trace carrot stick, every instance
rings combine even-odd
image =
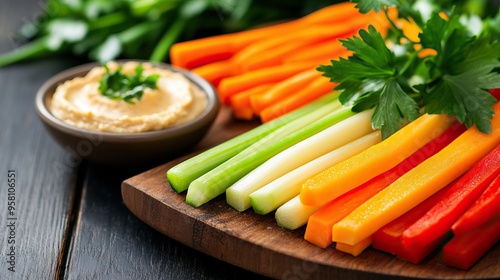
[[[170,57],[172,64],[181,67],[191,69],[209,63],[230,58],[234,54],[250,44],[259,40],[292,32],[314,24],[320,24],[332,22],[342,22],[348,19],[359,15],[359,13],[352,3],[340,3],[325,7],[301,18],[284,23],[227,34],[224,34],[177,43],[172,46],[170,50]]]
[[[250,97],[250,102],[253,109],[258,114],[264,109],[280,100],[284,99],[291,94],[300,90],[305,87],[310,83],[317,78],[321,78],[321,73],[314,68],[310,68],[296,74],[282,81],[277,83],[268,90],[258,95],[254,95]]]
[[[337,38],[333,40],[330,40],[320,43],[308,46],[305,46],[297,49],[295,53],[290,55],[283,59],[283,63],[293,63],[311,60],[326,61],[335,59],[341,57],[348,56],[351,52],[346,49]]]
[[[244,73],[238,75],[223,79],[220,82],[218,88],[219,95],[222,101],[226,104],[230,104],[230,97],[237,93],[262,84],[279,82],[311,67],[310,63],[299,63],[301,64],[285,65],[281,65],[265,68]]]
[[[259,115],[262,122],[267,122],[302,106],[308,103],[313,101],[327,93],[331,92],[335,86],[335,84],[331,83],[328,78],[324,77],[318,77],[303,88],[297,92],[293,92],[288,96],[281,100],[267,107],[261,111]]]
[[[407,158],[396,166],[388,171],[381,174],[360,186],[329,202],[317,211],[309,218],[306,229],[304,238],[308,241],[320,247],[325,248],[332,243],[332,229],[333,225],[340,221],[367,200],[380,191],[388,186],[410,170],[431,156],[435,154],[455,139],[465,130],[464,126],[457,124],[449,128],[440,135]]]
[[[245,120],[249,120],[255,117],[256,115],[251,106],[250,101],[250,97],[254,95],[262,93],[269,89],[274,84],[263,84],[258,86],[257,86],[231,96],[230,101],[233,112],[236,118]]]
[[[282,64],[283,60],[291,53],[296,53],[298,49],[306,45],[314,44],[314,42],[309,42],[309,40],[298,40],[290,42],[284,42],[278,46],[271,49],[261,51],[249,57],[244,60],[238,60],[238,63],[241,67],[242,71],[250,71]]]
[[[297,39],[302,35],[307,34],[306,30],[307,31],[316,29],[314,27],[308,27],[305,31],[299,32],[291,32],[277,36],[271,36],[258,41],[251,44],[245,48],[238,52],[231,58],[235,64],[240,65],[242,71],[247,69],[245,63],[251,63],[253,58],[254,59],[271,51],[275,48],[285,47],[289,47],[291,41],[292,49],[297,47]]]
[[[378,175],[392,168],[443,132],[454,122],[454,119],[445,115],[433,115],[425,114],[407,125],[380,143],[347,160],[329,168],[306,180],[302,187],[300,195],[301,201],[306,205],[322,205],[366,182]]]
[[[297,31],[285,36],[270,39],[268,42],[264,41],[252,44],[234,57],[234,60],[241,65],[245,71],[257,69],[274,65],[280,64],[289,56],[298,52],[301,48],[310,47],[316,44],[335,39],[342,39],[352,35],[356,34],[359,29],[369,25],[363,22],[369,19],[361,19],[357,18],[349,22],[320,26],[315,26]]]
[[[361,254],[362,252],[372,244],[372,238],[368,237],[354,245],[351,245],[343,243],[337,242],[335,246],[336,249],[343,252],[348,253],[356,257],[357,256]]]
[[[342,242],[353,245],[371,235],[383,226],[400,216],[460,176],[491,151],[500,143],[500,103],[494,105],[495,115],[491,121],[493,129],[490,134],[483,134],[473,126],[442,150],[407,173],[363,204],[341,221],[333,226],[332,237],[334,241]]]
[[[239,69],[232,61],[228,59],[229,60],[225,60],[214,62],[192,69],[192,71],[202,77],[209,82],[214,86],[217,87],[220,81],[225,78],[239,74]]]

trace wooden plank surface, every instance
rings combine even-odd
[[[45,131],[37,117],[34,107],[34,97],[39,86],[52,75],[72,65],[64,59],[22,64],[0,69],[0,220],[2,225],[0,229],[0,251],[2,255],[0,265],[0,279],[56,279],[64,266],[64,250],[68,240],[68,224],[72,209],[75,195],[78,191],[76,184],[77,170],[64,149],[56,145]],[[18,46],[13,41],[13,32],[26,22],[33,19],[41,8],[37,1],[18,0],[14,1],[2,1],[0,12],[0,54],[14,49]],[[7,188],[8,170],[15,170],[15,189]],[[8,202],[15,202],[15,206],[13,216],[8,208]],[[11,257],[6,255],[15,252],[15,263],[10,263]],[[8,269],[12,267],[15,272]]]
[[[190,247],[227,262],[273,278],[304,277],[308,279],[350,279],[354,278],[367,279],[382,279],[402,277],[432,279],[482,279],[500,277],[500,243],[496,245],[481,261],[468,271],[463,271],[445,266],[441,259],[441,255],[438,250],[420,264],[416,265],[402,261],[392,256],[370,248],[357,257],[353,257],[330,248],[321,249],[303,240],[304,227],[293,232],[277,226],[273,214],[262,216],[253,213],[251,209],[241,213],[236,211],[227,205],[223,195],[199,208],[194,208],[184,203],[185,195],[174,193],[165,178],[166,171],[182,159],[181,158],[149,170],[124,181],[122,185],[122,194],[125,204],[136,216],[155,229]],[[229,126],[223,120],[224,125],[215,124],[208,137],[215,142],[219,135],[228,135]],[[227,120],[228,110],[222,110],[220,119]]]
[[[74,244],[71,249],[72,253],[66,273],[66,279],[132,279],[136,280],[161,279],[261,279],[262,277],[200,253],[164,235],[145,224],[132,214],[123,203],[120,191],[120,185],[123,179],[142,168],[137,167],[126,170],[109,168],[96,165],[89,165],[85,182],[80,215],[75,234]]]

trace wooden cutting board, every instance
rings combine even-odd
[[[382,279],[406,277],[425,279],[473,279],[500,278],[500,244],[496,244],[477,264],[468,271],[464,271],[448,267],[442,262],[442,256],[439,250],[419,264],[415,265],[398,259],[391,255],[369,248],[358,257],[354,257],[331,248],[322,249],[311,244],[303,239],[304,227],[293,231],[278,227],[272,213],[264,216],[253,213],[251,209],[241,213],[236,211],[227,205],[223,195],[199,208],[194,208],[184,202],[185,194],[178,194],[173,191],[166,180],[165,173],[171,166],[196,153],[256,126],[258,122],[241,122],[233,120],[228,109],[223,107],[211,130],[193,153],[152,169],[128,179],[122,183],[122,194],[124,202],[133,214],[150,226],[170,237],[192,248],[221,260],[243,268],[272,278],[297,279]]]

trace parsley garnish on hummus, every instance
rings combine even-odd
[[[99,91],[105,96],[111,99],[115,99],[122,100],[128,103],[133,104],[141,99],[145,89],[146,88],[156,89],[157,87],[156,83],[159,77],[158,73],[147,76],[143,76],[143,67],[141,63],[137,65],[134,73],[128,76],[122,72],[122,65],[115,72],[111,72],[105,63],[103,66],[106,72],[99,81]]]

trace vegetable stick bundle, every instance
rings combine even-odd
[[[354,35],[361,29],[371,24],[383,32],[389,26],[383,15],[375,12],[361,14],[355,7],[355,3],[343,2],[328,6],[296,20],[234,33],[214,36],[174,44],[170,53],[172,64],[181,67],[190,69],[210,82],[217,88],[222,103],[230,106],[236,118],[249,120],[258,117],[263,123],[303,106],[332,91],[336,86],[315,69],[320,65],[341,57],[346,57],[350,54],[338,41]]]
[[[191,69],[216,86],[222,103],[231,107],[235,116],[241,119],[260,118],[266,128],[232,140],[235,144],[224,143],[169,170],[166,177],[177,192],[187,191],[186,202],[196,208],[225,192],[228,204],[240,212],[252,207],[256,213],[265,214],[275,210],[277,224],[292,230],[307,224],[305,239],[323,248],[335,243],[335,249],[357,256],[370,246],[381,248],[407,261],[418,263],[454,233],[454,239],[444,252],[445,263],[467,270],[489,247],[500,239],[499,201],[500,148],[494,149],[500,145],[500,104],[494,105],[495,117],[491,119],[492,131],[486,135],[478,124],[464,131],[457,128],[456,118],[436,113],[412,117],[404,116],[411,122],[381,142],[379,132],[364,124],[363,129],[339,141],[346,134],[355,130],[362,125],[346,123],[364,113],[352,113],[353,105],[341,106],[333,81],[339,82],[339,88],[345,89],[340,80],[330,80],[318,72],[317,66],[352,54],[338,42],[371,25],[384,34],[389,23],[378,13],[359,14],[353,4],[347,2],[331,6],[294,21],[237,33],[217,36],[177,44],[172,48],[171,59],[174,65]],[[324,140],[317,137],[326,133],[337,141],[316,149]],[[417,40],[415,26],[405,26],[408,38]],[[466,242],[471,243],[466,254],[457,254],[457,248]],[[478,229],[485,232],[483,241],[471,242]],[[466,199],[457,199],[457,193],[467,193]],[[473,181],[470,171],[482,178]],[[400,89],[393,82],[390,89]],[[307,156],[300,157],[301,148]],[[380,36],[379,45],[386,43]],[[343,128],[332,132],[334,126]]]

